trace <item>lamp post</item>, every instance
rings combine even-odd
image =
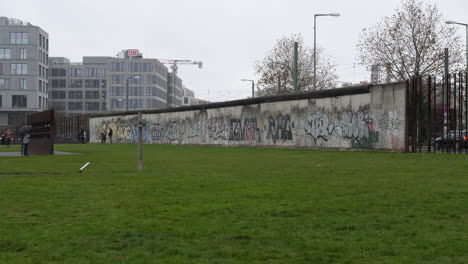
[[[141,76],[136,76],[128,77],[127,75],[126,84],[126,112],[128,112],[128,108],[129,92],[129,81],[130,77],[132,79],[139,79],[140,77]]]
[[[461,25],[466,27],[466,70],[468,73],[468,24],[464,23],[461,23],[450,20],[448,20],[444,23],[449,24],[454,24]]]
[[[314,90],[316,90],[316,20],[318,16],[329,16],[338,17],[341,15],[338,13],[329,13],[327,14],[314,14],[314,52],[313,50],[314,56],[314,67],[313,84]]]
[[[250,81],[252,84],[252,98],[254,98],[254,80],[246,79],[241,79],[241,81]]]

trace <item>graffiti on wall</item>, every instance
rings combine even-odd
[[[228,125],[224,117],[216,117],[212,118],[209,118],[206,125],[206,131],[209,138],[215,140],[219,140],[217,139],[223,140],[227,140],[229,137],[229,130]]]
[[[378,121],[378,127],[383,131],[392,131],[399,130],[404,127],[404,123],[403,119],[399,119],[395,113],[394,111],[386,110],[385,109],[383,117]]]
[[[374,119],[369,113],[362,111],[353,112],[351,111],[344,111],[337,113],[337,117],[334,121],[330,120],[329,114],[322,109],[311,114],[306,122],[305,130],[306,134],[312,138],[316,145],[318,139],[329,141],[330,136],[334,136],[351,140],[351,144],[353,148],[374,148],[375,143],[378,142],[379,134],[374,128]]]
[[[275,144],[277,140],[282,140],[284,141],[293,139],[292,132],[292,126],[291,119],[289,114],[284,115],[280,114],[279,114],[275,116],[269,115],[267,119],[268,120],[267,125],[266,132],[267,130],[266,139],[271,139]]]
[[[229,141],[251,141],[261,143],[261,133],[259,128],[257,124],[257,118],[246,118],[242,119],[230,119]]]

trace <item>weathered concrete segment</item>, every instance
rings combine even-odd
[[[404,151],[405,83],[330,90],[317,92],[242,100],[175,109],[159,110],[144,112],[143,117],[146,124],[143,130],[143,138],[146,143],[167,144],[190,144],[236,146],[296,147],[362,149],[378,149],[398,151]],[[95,143],[100,142],[100,132],[112,127],[114,134],[114,142],[122,143],[137,142],[136,113],[118,113],[114,115],[97,116],[90,118],[90,140]]]

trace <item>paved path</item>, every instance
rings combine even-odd
[[[20,152],[0,152],[0,157],[5,156],[22,156]],[[73,153],[58,151],[54,151],[54,155],[71,155],[76,154],[78,153]]]

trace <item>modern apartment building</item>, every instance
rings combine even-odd
[[[64,58],[56,57],[50,59],[51,74],[50,78],[51,86],[51,101],[54,108],[58,110],[62,110],[67,114],[84,114],[102,112],[133,110],[165,108],[167,104],[168,79],[170,75],[167,68],[159,60],[143,58],[142,54],[135,50],[125,50],[118,53],[117,57],[83,57],[83,63],[73,63]],[[182,87],[182,81],[176,76],[177,81]],[[181,96],[176,106],[181,106]]]
[[[51,107],[60,112],[64,112],[67,114],[74,114],[97,113],[107,111],[107,62],[111,57],[83,57],[83,63],[71,63],[67,58],[59,57],[50,57],[50,79],[51,89],[50,93]]]
[[[183,93],[183,88],[182,81],[177,75],[172,72],[169,72],[167,78],[168,82],[167,87],[167,106],[170,107],[177,107],[182,105]],[[175,88],[173,84],[173,83],[175,83]]]
[[[49,40],[48,33],[39,27],[26,22],[11,18],[4,17],[0,17],[0,125],[16,125],[21,124],[28,113],[44,110],[48,108],[48,62]]]

